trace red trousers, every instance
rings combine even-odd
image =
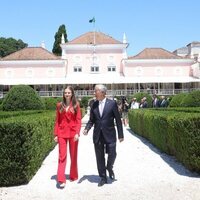
[[[65,183],[66,181],[65,171],[67,158],[67,148],[69,142],[69,150],[71,161],[70,172],[69,177],[71,181],[78,179],[78,170],[77,163],[78,145],[78,141],[74,141],[74,138],[60,138],[60,137],[58,138],[59,152],[58,166],[57,175],[57,180],[58,182]]]

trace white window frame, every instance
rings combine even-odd
[[[12,68],[9,68],[5,69],[4,75],[5,73],[6,78],[13,78],[14,76],[14,70]]]
[[[74,66],[74,70],[73,70],[75,73],[82,72],[82,66]]]
[[[116,72],[116,66],[112,65],[110,65],[107,67],[108,71],[109,72]],[[110,69],[110,70],[109,71],[109,69]]]
[[[91,73],[99,73],[99,66],[97,65],[92,65],[90,69]],[[93,69],[95,70],[92,70]]]
[[[181,76],[183,73],[183,71],[181,67],[175,67],[174,70],[174,75],[177,76]]]
[[[28,67],[26,70],[25,75],[26,73],[26,77],[30,78],[34,77],[34,71],[32,67]]]
[[[46,73],[47,77],[54,77],[55,75],[55,69],[52,67],[48,67]]]
[[[137,66],[134,71],[135,71],[135,73],[137,77],[141,77],[143,74],[143,68],[141,66]]]
[[[155,67],[155,71],[154,71],[156,76],[159,77],[163,75],[163,69],[162,68],[158,66],[159,67]]]

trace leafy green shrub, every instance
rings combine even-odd
[[[45,106],[45,109],[48,110],[56,110],[56,106],[57,102],[61,102],[63,98],[61,97],[52,97],[54,98],[50,97],[46,97],[48,98],[42,98],[44,102]]]
[[[182,103],[181,101],[181,106],[186,107],[200,107],[200,90],[195,90],[197,91],[193,91],[183,98]]]
[[[80,106],[81,108],[85,108],[85,110],[88,106],[88,102],[91,98],[92,100],[92,97],[88,97],[84,96],[86,97],[82,97],[80,102]]]
[[[2,104],[3,100],[3,98],[0,98],[0,104]]]
[[[2,107],[3,98],[0,98],[0,110],[4,109]]]
[[[25,85],[19,85],[17,86],[13,86],[7,94],[4,99],[2,105],[4,111],[10,111],[27,110],[37,110],[44,109],[44,105],[40,97],[34,89],[29,86]]]
[[[180,107],[181,105],[182,100],[183,102],[184,97],[188,95],[188,93],[180,93],[178,94],[171,98],[173,99],[171,100],[169,106],[172,107]]]

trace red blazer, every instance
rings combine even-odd
[[[60,110],[61,104],[59,101],[56,106],[56,117],[54,129],[54,135],[59,137],[66,138],[71,138],[75,136],[75,134],[76,134],[80,135],[81,123],[81,113],[79,103],[77,106],[77,112],[75,115],[74,110],[72,105],[71,103],[67,112],[66,112],[65,108],[61,113]]]

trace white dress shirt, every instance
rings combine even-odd
[[[100,116],[102,116],[105,104],[106,100],[106,98],[105,98],[101,101],[99,101],[99,108]]]

